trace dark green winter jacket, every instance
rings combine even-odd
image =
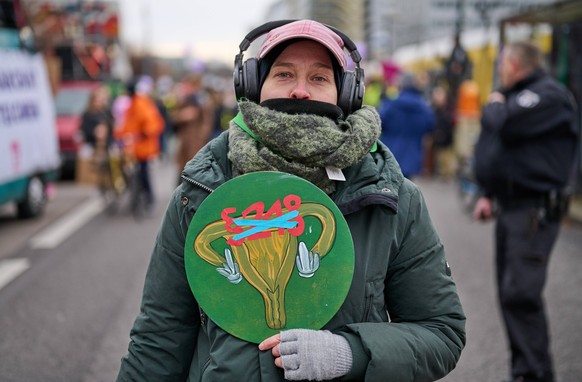
[[[425,202],[418,188],[403,177],[394,158],[387,148],[379,143],[378,151],[368,154],[359,164],[344,170],[347,181],[337,183],[337,189],[331,196],[344,215],[352,234],[355,250],[355,267],[353,281],[344,304],[325,328],[345,337],[352,348],[353,362],[351,371],[339,380],[348,381],[417,382],[438,380],[455,367],[465,343],[465,317],[446,261],[442,244],[431,222]],[[184,261],[184,246],[189,224],[201,202],[216,188],[231,178],[231,168],[227,157],[228,133],[210,142],[185,168],[182,185],[175,191],[158,234],[146,278],[141,309],[132,329],[128,354],[123,357],[118,381],[284,381],[283,371],[275,366],[271,351],[260,352],[256,344],[243,341],[227,334],[200,311],[187,282]]]

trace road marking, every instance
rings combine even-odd
[[[0,260],[0,290],[9,283],[30,267],[30,263],[28,259],[22,258],[16,259],[8,259]]]
[[[96,215],[103,211],[105,204],[102,198],[92,198],[87,202],[73,210],[61,218],[30,240],[30,244],[33,249],[50,249],[58,246],[73,233]]]

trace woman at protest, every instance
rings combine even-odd
[[[380,118],[372,106],[361,106],[363,75],[359,66],[355,72],[348,72],[344,48],[348,47],[353,58],[358,56],[356,47],[348,38],[335,29],[311,20],[275,22],[262,27],[267,34],[256,59],[256,90],[240,84],[248,75],[237,79],[237,69],[252,71],[252,67],[235,62],[235,78],[240,116],[231,122],[230,128],[203,148],[185,168],[182,184],[175,191],[158,234],[146,279],[141,309],[132,329],[128,354],[123,359],[117,381],[200,381],[366,380],[371,381],[432,381],[442,378],[455,367],[465,343],[465,318],[440,240],[431,221],[421,193],[413,183],[404,178],[394,157],[379,140]],[[321,330],[302,328],[284,330],[263,340],[258,344],[245,341],[223,330],[200,307],[188,284],[184,261],[184,249],[188,228],[200,205],[213,190],[231,179],[258,171],[278,171],[293,174],[309,181],[329,196],[345,217],[354,243],[355,261],[353,278],[346,298],[339,310]],[[326,169],[340,169],[345,181],[328,176]]]

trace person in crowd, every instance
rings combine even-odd
[[[380,116],[382,124],[381,140],[393,153],[405,177],[412,178],[422,173],[424,160],[424,153],[423,146],[425,136],[433,131],[435,124],[435,118],[433,112],[423,96],[422,91],[416,77],[413,73],[403,73],[399,79],[399,94],[395,100],[385,100],[380,107]]]
[[[204,122],[204,116],[203,107],[195,94],[186,95],[179,104],[173,115],[172,122],[175,135],[177,137],[176,160],[176,164],[179,176],[186,164],[207,142],[208,131],[205,130],[207,126]]]
[[[167,139],[172,129],[169,112],[163,100],[164,92],[167,92],[171,84],[167,82],[168,78],[162,75],[157,82],[149,75],[143,75],[138,78],[136,92],[151,99],[157,108],[160,115],[164,122],[162,131],[159,135],[159,158],[163,160],[167,150]],[[159,82],[162,86],[157,86]]]
[[[575,159],[577,141],[576,112],[572,97],[566,89],[543,71],[543,55],[537,46],[529,42],[518,42],[503,46],[498,71],[502,89],[492,93],[483,111],[482,130],[475,148],[475,175],[485,195],[477,201],[474,210],[475,219],[488,220],[494,215],[494,201],[497,205],[495,237],[497,282],[498,298],[511,354],[511,382],[554,382],[547,320],[542,294],[545,283],[551,252],[558,236],[561,220],[564,216],[568,197],[564,191],[569,181]]]
[[[143,92],[143,87],[138,80],[131,80],[127,87],[127,94],[130,101],[124,114],[120,125],[115,132],[116,138],[122,141],[133,160],[137,162],[139,169],[141,184],[146,193],[147,198],[145,210],[150,211],[153,209],[155,200],[154,192],[151,181],[150,170],[150,162],[158,157],[159,153],[159,136],[162,132],[164,127],[164,121],[158,110],[157,106],[149,96]]]
[[[81,118],[80,130],[82,134],[84,142],[90,145],[94,149],[101,144],[106,148],[112,139],[113,123],[113,118],[109,106],[109,93],[107,87],[101,86],[93,90],[89,98],[87,106]]]
[[[456,156],[459,162],[470,162],[473,155],[474,147],[480,132],[481,126],[480,120],[481,116],[481,100],[478,82],[471,78],[472,72],[470,69],[467,73],[467,77],[462,80],[457,91],[455,107],[455,115],[454,144]]]
[[[202,85],[202,75],[196,74],[188,77],[185,82],[187,86],[185,93],[172,114],[172,123],[175,135],[177,139],[177,145],[175,155],[178,177],[184,169],[187,163],[210,139],[212,132],[214,116],[213,113],[213,105],[208,96],[204,93]]]
[[[169,140],[173,132],[170,114],[170,109],[168,100],[170,91],[173,84],[171,77],[167,76],[160,76],[156,82],[155,91],[152,92],[152,98],[164,122],[164,126],[162,132],[159,137],[160,154],[159,155],[161,159],[166,159],[169,149]]]
[[[454,117],[450,106],[448,102],[449,97],[445,88],[441,86],[435,86],[432,91],[432,106],[435,117],[435,128],[433,132],[433,140],[437,165],[436,169],[437,175],[448,181],[453,178],[456,172],[456,160],[453,145]]]
[[[455,33],[453,40],[453,48],[450,55],[444,64],[444,72],[450,93],[451,97],[451,104],[456,104],[457,100],[458,90],[463,80],[469,77],[469,73],[472,69],[473,66],[468,54],[464,48],[461,39],[461,33]]]
[[[234,118],[238,111],[236,103],[232,101],[236,99],[228,92],[224,89],[219,87],[208,88],[208,93],[209,97],[212,101],[212,105],[214,105],[214,111],[212,133],[212,139],[218,137],[223,132],[228,129],[230,121]]]
[[[266,37],[253,61],[245,70],[256,68],[256,88],[251,91],[235,79],[243,94],[237,94],[240,117],[231,122],[230,128],[203,148],[185,168],[181,185],[175,191],[158,234],[146,278],[141,309],[132,329],[128,353],[123,358],[117,381],[184,381],[188,380],[259,381],[314,380],[423,381],[434,381],[443,377],[455,367],[465,343],[465,317],[445,256],[443,245],[432,223],[420,189],[402,175],[397,162],[388,148],[379,141],[380,119],[374,107],[358,104],[358,87],[363,85],[363,72],[348,72],[344,47],[347,37],[336,30],[312,20],[278,21],[264,26]],[[244,341],[225,331],[201,310],[188,284],[184,261],[185,240],[189,225],[200,205],[210,192],[234,177],[257,171],[277,171],[289,173],[310,181],[332,199],[345,216],[355,246],[355,269],[350,289],[339,311],[321,330],[299,328],[284,330],[256,344]],[[346,181],[329,179],[325,167],[341,169]],[[342,84],[357,91],[348,98],[342,98]]]
[[[364,95],[363,104],[374,106],[376,108],[378,108],[383,99],[386,97],[386,87],[384,79],[382,75],[377,75],[367,79],[366,90]]]
[[[96,182],[100,190],[106,189],[111,182],[109,174],[109,151],[113,141],[113,117],[110,110],[109,103],[109,97],[110,93],[108,88],[104,86],[99,86],[92,91],[89,97],[86,108],[81,117],[80,130],[84,144],[89,148],[90,158],[84,158],[84,155],[78,159],[78,179],[85,179],[84,174],[94,173],[96,169]],[[87,163],[91,163],[89,170],[85,167]]]
[[[127,89],[127,84],[124,84],[122,89],[118,95],[113,99],[111,106],[111,111],[113,118],[113,126],[114,137],[117,137],[119,135],[119,131],[123,125],[124,119],[128,109],[131,103],[131,98],[128,94]]]

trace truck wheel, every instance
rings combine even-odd
[[[29,218],[37,216],[43,213],[47,200],[44,183],[41,178],[37,176],[32,176],[29,180],[27,187],[27,191],[25,199],[17,204],[18,218]]]

